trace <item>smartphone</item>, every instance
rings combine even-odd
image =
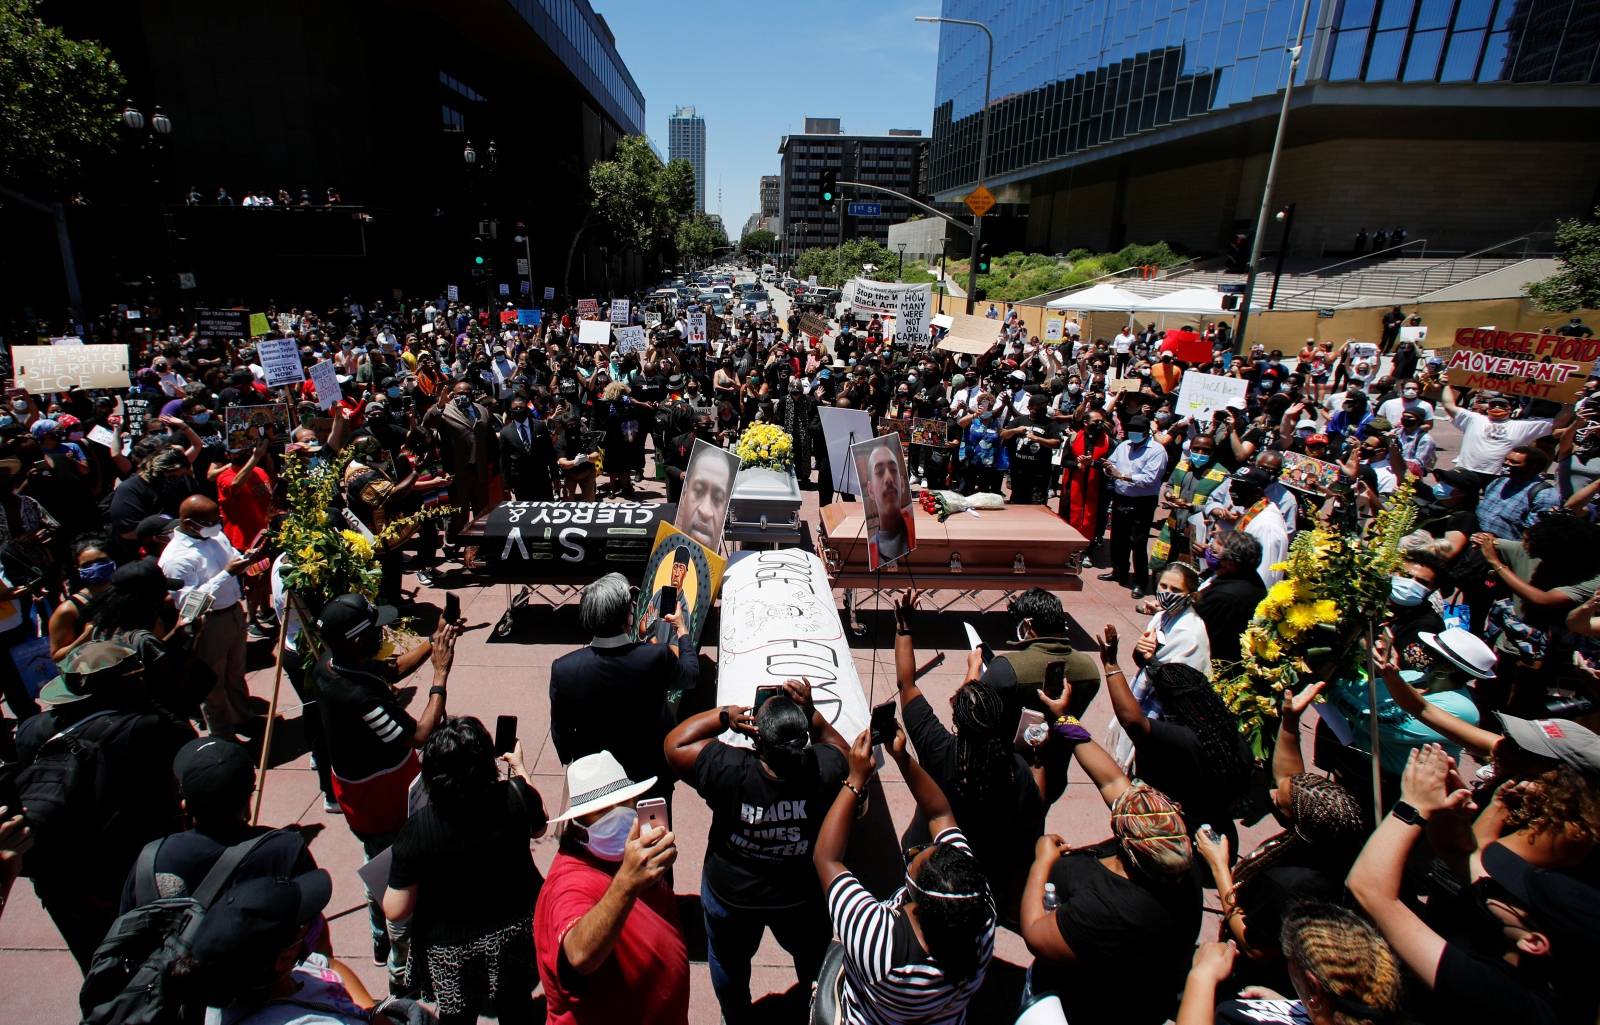
[[[871,739],[874,744],[883,745],[891,744],[898,730],[895,714],[895,703],[891,700],[873,708],[870,720]]]
[[[1200,828],[1211,843],[1216,844],[1220,843],[1222,839],[1219,833],[1210,824],[1202,824]]]
[[[1014,748],[1023,751],[1029,750],[1031,746],[1028,742],[1027,734],[1030,727],[1042,727],[1044,723],[1044,714],[1034,709],[1024,709],[1019,717],[1019,721],[1014,741]]]
[[[768,699],[785,693],[784,687],[775,685],[758,686],[754,693],[751,709],[752,715],[763,706]]]
[[[498,715],[496,721],[494,740],[494,751],[496,755],[508,754],[514,750],[517,743],[518,717],[514,715]]]
[[[678,589],[674,587],[668,587],[662,591],[659,607],[659,614],[663,617],[676,614],[678,605]]]
[[[653,828],[664,830],[669,830],[670,826],[666,803],[663,798],[646,798],[637,802],[635,809],[640,826],[641,836],[647,830]]]
[[[1052,699],[1057,699],[1062,695],[1065,685],[1066,660],[1058,660],[1047,663],[1042,689],[1044,694]]]
[[[454,624],[461,622],[461,604],[459,594],[451,592],[445,595],[443,618],[445,622]]]

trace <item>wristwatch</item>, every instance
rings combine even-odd
[[[442,697],[446,695],[446,689],[444,686],[434,685],[429,688],[428,695],[430,697],[437,695]]]
[[[1423,826],[1427,819],[1415,807],[1401,799],[1391,809],[1391,814],[1400,821],[1406,824],[1416,826]]]
[[[719,721],[723,730],[731,729],[729,712],[727,706],[723,706],[719,711]]]

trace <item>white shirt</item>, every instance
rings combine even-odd
[[[1076,340],[1079,338],[1081,331],[1081,326],[1076,319],[1066,321],[1064,326],[1066,334],[1069,339]]]
[[[1459,407],[1450,420],[1462,431],[1460,449],[1454,462],[1457,467],[1481,473],[1497,475],[1502,472],[1506,455],[1515,447],[1551,433],[1552,421],[1547,419],[1509,420],[1494,422],[1488,416]]]
[[[1409,410],[1420,410],[1425,422],[1430,421],[1434,418],[1433,404],[1421,399],[1408,399],[1397,397],[1383,402],[1378,408],[1376,415],[1388,420],[1395,427],[1399,427],[1402,414]]]
[[[1270,501],[1246,526],[1245,532],[1258,540],[1262,548],[1262,554],[1258,572],[1265,586],[1269,588],[1284,577],[1282,570],[1272,570],[1272,566],[1284,561],[1289,545],[1289,537],[1286,524],[1277,506]]]
[[[1209,640],[1204,620],[1194,611],[1191,603],[1174,615],[1159,610],[1147,624],[1146,630],[1155,632],[1157,651],[1145,665],[1176,662],[1187,665],[1209,678],[1212,674]],[[1102,744],[1126,773],[1133,762],[1135,752],[1132,740],[1114,714],[1102,738]],[[1145,670],[1141,669],[1129,686],[1131,691],[1150,717],[1159,717],[1151,692],[1153,688],[1146,678]]]
[[[1116,336],[1113,341],[1114,351],[1118,354],[1126,354],[1130,352],[1133,342],[1133,337],[1124,330]]]
[[[240,555],[224,534],[208,539],[192,537],[180,530],[174,530],[171,539],[157,562],[167,577],[181,581],[184,586],[176,593],[176,600],[180,606],[196,588],[205,588],[213,594],[212,612],[233,606],[241,600],[240,586],[236,577],[226,572],[228,564]]]

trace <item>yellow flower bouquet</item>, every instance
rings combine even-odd
[[[774,424],[758,422],[752,424],[743,432],[733,451],[742,459],[742,468],[768,468],[776,470],[791,470],[794,465],[794,444],[790,434]]]

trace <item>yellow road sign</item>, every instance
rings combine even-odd
[[[969,210],[977,217],[983,217],[995,204],[995,197],[986,187],[980,184],[975,190],[966,196],[964,201]]]

